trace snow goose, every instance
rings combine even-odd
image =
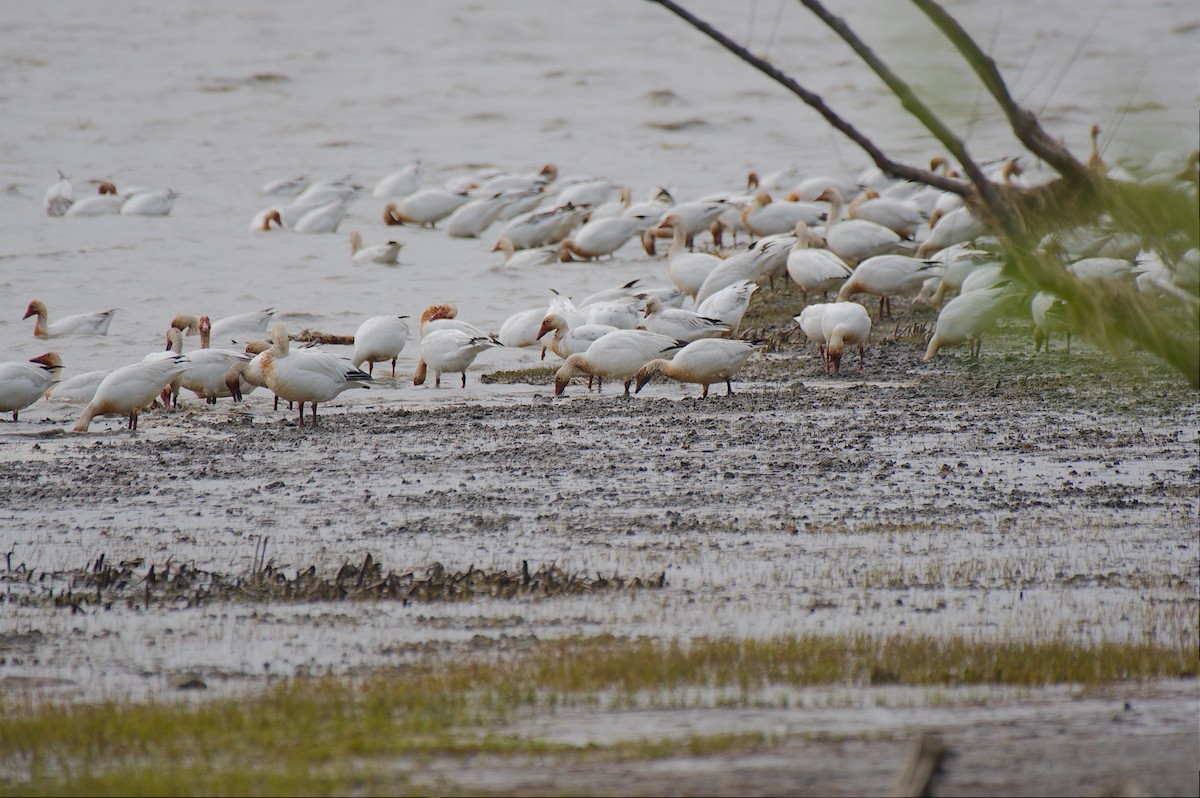
[[[492,337],[474,335],[459,329],[436,329],[423,336],[421,343],[421,358],[414,373],[413,385],[423,385],[428,370],[433,371],[435,378],[435,387],[440,387],[440,377],[443,372],[462,372],[462,388],[466,387],[466,371],[482,351],[502,344]]]
[[[560,242],[576,228],[586,214],[586,209],[570,205],[543,211],[532,211],[513,218],[504,227],[501,233],[500,241],[507,240],[515,250],[530,249]]]
[[[717,318],[707,317],[689,310],[665,308],[659,299],[652,297],[646,301],[643,320],[638,324],[638,328],[665,335],[675,339],[690,342],[705,338],[713,338],[728,335],[731,330],[731,325]]]
[[[902,251],[905,247],[899,234],[882,225],[860,219],[841,219],[844,204],[843,195],[835,188],[829,188],[818,195],[817,199],[829,202],[830,208],[825,228],[825,236],[828,248],[837,254],[848,264],[853,265],[874,256]]]
[[[496,221],[502,210],[509,205],[530,196],[537,197],[536,191],[526,194],[520,192],[498,192],[470,200],[456,208],[447,218],[445,228],[447,235],[457,238],[477,238]]]
[[[397,265],[399,254],[403,244],[396,241],[389,241],[385,244],[368,247],[363,247],[361,234],[356,230],[350,233],[351,259],[352,263],[359,264],[371,262],[386,265]]]
[[[61,359],[56,352],[48,352],[27,361],[20,361],[0,363],[0,412],[12,411],[12,421],[17,421],[19,412],[43,397],[58,380],[61,370]]]
[[[121,215],[158,216],[164,216],[169,214],[179,194],[170,189],[161,189],[136,193],[129,197],[122,205],[120,211]]]
[[[227,373],[225,379],[226,385],[234,402],[240,402],[243,398],[243,387],[248,385],[257,388],[266,388],[266,382],[261,370],[262,354],[274,346],[266,341],[257,340],[246,343],[245,352],[252,357],[249,361],[240,361],[233,364]],[[278,410],[279,396],[274,397],[274,409]]]
[[[825,340],[825,359],[835,373],[839,371],[843,351],[847,345],[857,346],[859,354],[859,372],[863,370],[865,345],[871,333],[871,320],[868,311],[860,304],[852,302],[830,303],[820,315],[822,336]]]
[[[273,207],[260,212],[253,217],[249,228],[251,232],[268,232],[274,229],[284,230],[284,223],[280,209]]]
[[[443,303],[427,307],[420,317],[420,332],[422,337],[436,330],[455,329],[469,334],[475,337],[491,337],[490,333],[468,322],[457,319],[458,309],[453,303]]]
[[[45,338],[67,335],[106,335],[116,309],[89,314],[80,314],[68,316],[51,323],[48,322],[48,313],[45,303],[35,299],[28,304],[23,320],[36,315],[34,337]]]
[[[479,194],[492,194],[504,192],[523,192],[529,190],[540,192],[558,177],[558,169],[553,163],[547,163],[538,172],[530,174],[511,174],[502,172],[486,177],[480,174],[475,175],[480,184],[474,189]]]
[[[1003,274],[1003,263],[984,263],[970,271],[963,279],[960,286],[960,294],[964,294],[991,288],[1006,282],[1007,278]]]
[[[555,397],[561,396],[576,371],[580,371],[601,379],[600,390],[604,378],[624,380],[625,396],[630,395],[630,387],[640,368],[648,362],[683,346],[686,342],[678,341],[667,336],[640,330],[616,330],[601,337],[591,344],[585,352],[570,355],[559,368],[555,377]]]
[[[604,324],[581,324],[570,328],[564,317],[556,313],[547,313],[542,320],[537,331],[536,340],[543,341],[542,359],[545,360],[545,352],[549,350],[564,360],[572,355],[585,352],[597,339],[619,328]],[[549,340],[545,340],[545,335],[554,332]]]
[[[411,195],[419,189],[424,172],[421,160],[417,160],[387,175],[376,184],[372,191],[372,196],[377,199],[400,199]]]
[[[357,191],[348,193],[343,197],[312,208],[304,212],[291,226],[294,232],[307,234],[316,234],[335,233],[351,206],[357,199]]]
[[[606,300],[579,306],[579,312],[583,324],[599,324],[612,326],[621,329],[633,329],[637,327],[642,317],[639,309],[640,301],[632,297],[621,300]]]
[[[622,187],[609,179],[597,179],[566,187],[558,193],[556,207],[562,207],[569,204],[575,207],[597,208],[620,194]]]
[[[1055,332],[1065,332],[1066,354],[1070,355],[1070,348],[1072,329],[1067,319],[1065,301],[1050,292],[1040,291],[1032,299],[1030,305],[1034,328],[1035,352],[1040,350],[1044,342],[1047,354],[1050,352],[1050,333]]]
[[[44,207],[47,215],[54,217],[60,217],[66,214],[74,202],[75,196],[75,191],[68,177],[59,169],[58,174],[58,180],[48,188],[44,198]]]
[[[809,230],[804,221],[798,221],[795,226],[796,241],[788,255],[785,267],[790,278],[800,290],[806,303],[809,292],[819,292],[826,296],[828,291],[839,288],[852,273],[852,269],[838,255],[827,249],[811,247]]]
[[[368,387],[364,383],[371,381],[371,376],[337,357],[325,352],[301,348],[292,352],[284,325],[276,323],[271,329],[273,346],[261,355],[260,366],[266,386],[280,398],[299,405],[299,426],[303,428],[304,404],[311,404],[313,428],[317,426],[317,404],[328,402],[347,389]]]
[[[438,222],[448,217],[457,209],[471,199],[467,192],[457,193],[435,188],[421,190],[398,202],[388,202],[383,213],[383,219],[386,225],[412,224],[424,227],[435,227]]]
[[[1013,296],[1011,283],[988,288],[961,294],[948,302],[939,313],[932,336],[923,359],[931,360],[942,347],[968,342],[969,347],[969,357],[976,358],[980,355],[983,333],[990,329],[1006,310]]]
[[[553,246],[522,250],[518,251],[511,240],[506,237],[501,237],[492,249],[493,253],[497,251],[504,253],[504,261],[501,267],[508,269],[517,269],[550,264],[559,260],[560,250]]]
[[[745,250],[729,256],[718,264],[705,279],[696,295],[698,305],[703,303],[714,294],[731,285],[744,281],[756,282],[763,276],[762,259],[765,254],[761,239]],[[700,312],[699,306],[696,312]]]
[[[546,314],[545,307],[540,307],[516,312],[511,315],[503,322],[497,334],[496,338],[503,346],[513,348],[537,346],[540,326]]]
[[[605,302],[621,302],[631,298],[639,291],[638,286],[641,282],[640,277],[614,288],[603,289],[588,296],[575,305],[581,311],[589,305]]]
[[[143,363],[172,359],[182,354],[182,340],[183,334],[180,329],[173,326],[166,331],[166,349],[150,352],[141,359]],[[177,407],[179,395],[182,385],[182,373],[180,373],[164,388],[159,397],[166,408],[170,409]]]
[[[391,361],[393,379],[395,375],[395,367],[399,353],[403,350],[409,334],[409,329],[405,320],[408,316],[383,315],[369,318],[360,325],[354,335],[354,351],[351,360],[352,365],[357,369],[365,361],[368,365],[368,374],[373,377],[373,366],[375,362]]]
[[[825,220],[826,210],[816,203],[792,201],[775,202],[768,192],[759,192],[753,202],[742,209],[741,217],[744,228],[753,236],[760,237],[793,231],[797,223],[801,221],[809,225],[818,225]]]
[[[98,193],[73,203],[64,215],[73,217],[78,216],[94,216],[115,215],[120,213],[122,207],[128,198],[128,195],[118,195],[116,188],[111,182],[104,181],[99,184]]]
[[[618,217],[603,219],[585,224],[573,237],[565,239],[561,242],[562,260],[568,261],[574,258],[589,260],[605,256],[615,257],[615,252],[631,239],[649,227],[649,218],[643,215],[635,217]]]
[[[211,321],[206,315],[199,318],[200,348],[188,356],[189,364],[179,380],[181,387],[186,388],[205,400],[207,404],[216,404],[218,398],[233,395],[226,382],[226,376],[231,366],[238,362],[248,362],[251,358],[248,354],[231,350],[210,348],[211,338]],[[242,386],[238,393],[240,395],[253,390],[255,386],[247,384]],[[172,328],[171,332],[179,334],[178,330]]]
[[[823,316],[832,303],[815,303],[804,308],[798,316],[792,317],[809,341],[817,345],[820,358],[823,365],[828,373],[829,364],[826,355],[826,340],[823,327]]]
[[[941,263],[945,266],[944,272],[936,282],[936,289],[928,300],[928,304],[936,306],[940,304],[948,291],[961,291],[965,279],[978,267],[994,262],[994,256],[987,251],[975,249],[964,243],[960,243],[939,251],[930,256],[928,260]]]
[[[272,180],[260,187],[259,194],[288,197],[296,197],[308,188],[308,179],[306,175],[290,178],[284,178]]]
[[[674,238],[674,228],[682,224],[685,234],[685,242],[688,249],[692,249],[695,235],[710,229],[714,221],[725,211],[730,208],[730,204],[723,200],[683,202],[674,206],[669,214],[677,217],[670,227],[664,225],[666,217],[652,230],[654,237]]]
[[[923,257],[956,244],[972,241],[987,232],[987,228],[977,219],[967,207],[960,207],[945,213],[936,209],[930,218],[931,233],[917,248],[917,257]]]
[[[687,237],[686,228],[681,219],[673,213],[669,213],[660,221],[659,227],[672,230],[673,239],[667,258],[667,273],[672,282],[683,292],[694,299],[707,277],[721,262],[721,258],[707,253],[689,252],[686,245]]]
[[[735,335],[753,294],[758,288],[757,283],[747,280],[739,280],[714,293],[698,305],[695,312],[701,316],[718,319],[729,325]]]
[[[707,398],[710,384],[725,381],[727,388],[727,397],[733,394],[731,380],[744,365],[751,355],[760,349],[759,345],[748,341],[728,339],[704,338],[692,342],[678,351],[672,359],[655,358],[644,365],[637,371],[635,393],[639,392],[645,384],[658,374],[680,382],[700,384],[702,388],[701,398]]]
[[[58,382],[46,391],[46,398],[51,401],[69,404],[85,404],[91,401],[100,383],[108,374],[111,370],[104,369],[85,372]]]
[[[273,319],[274,313],[274,308],[267,308],[259,311],[222,317],[211,324],[211,335],[216,338],[221,339],[237,333],[266,331]],[[175,320],[194,318],[181,314]],[[198,324],[191,329],[198,330]]]
[[[845,301],[859,292],[878,296],[880,301],[879,318],[891,318],[891,298],[896,295],[914,294],[921,289],[926,279],[941,275],[945,268],[942,264],[901,255],[877,255],[861,262],[838,291],[837,301]]]
[[[846,212],[849,218],[869,221],[885,226],[904,238],[910,239],[914,237],[919,228],[926,223],[927,217],[919,208],[910,203],[895,199],[881,197],[878,191],[871,189],[864,192],[850,202]]]
[[[1082,259],[1069,264],[1066,268],[1076,277],[1082,280],[1134,284],[1136,280],[1136,271],[1134,262],[1125,259],[1106,257],[1092,257]]]
[[[99,384],[93,397],[83,411],[72,431],[86,433],[93,418],[104,415],[117,415],[128,416],[128,430],[136,431],[139,413],[151,404],[173,380],[184,372],[188,365],[187,357],[171,353],[167,357],[128,365],[112,371]]]

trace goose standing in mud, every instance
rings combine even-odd
[[[701,398],[707,398],[710,385],[724,381],[727,386],[727,396],[733,395],[731,380],[739,372],[751,355],[761,348],[758,344],[747,341],[731,339],[706,338],[694,341],[680,349],[671,360],[660,358],[649,361],[637,371],[635,394],[658,373],[676,381],[702,385]]]
[[[896,295],[914,294],[920,290],[927,279],[941,276],[945,270],[945,265],[932,261],[927,261],[902,255],[878,255],[863,261],[842,285],[837,296],[838,301],[846,301],[857,293],[866,293],[879,297],[879,318],[891,318],[891,298]]]
[[[17,422],[19,412],[43,397],[50,388],[58,381],[62,364],[59,355],[54,352],[49,352],[26,361],[0,363],[0,412],[12,411],[12,421]]]
[[[941,310],[936,321],[934,333],[930,340],[923,360],[930,361],[942,347],[968,342],[970,359],[978,358],[981,351],[983,333],[990,329],[1006,310],[1014,295],[1014,287],[1006,283],[998,286],[963,293],[949,301]]]
[[[704,338],[711,338],[729,335],[732,325],[718,318],[707,317],[695,312],[683,309],[665,308],[662,302],[654,296],[646,301],[643,320],[638,324],[638,328],[661,334],[680,340],[691,342]]]
[[[48,313],[46,305],[41,300],[33,300],[29,304],[22,320],[36,315],[34,337],[45,338],[67,335],[106,335],[116,309],[96,313],[67,316],[52,323],[48,323]]]
[[[384,316],[371,317],[360,325],[354,335],[354,352],[350,363],[358,369],[365,361],[368,365],[368,373],[373,377],[373,363],[391,361],[392,377],[395,378],[395,369],[398,356],[405,346],[409,333],[408,325],[404,320],[408,316]]]
[[[467,379],[466,372],[479,354],[487,349],[502,345],[499,341],[489,336],[474,335],[460,329],[436,329],[424,336],[421,341],[421,357],[414,374],[413,385],[420,385],[424,383],[427,371],[434,371],[435,387],[440,387],[440,377],[443,372],[462,372],[462,387],[465,388]]]
[[[806,303],[810,292],[819,292],[826,295],[829,290],[838,289],[851,275],[853,270],[835,253],[827,249],[812,247],[808,225],[800,220],[795,226],[796,241],[787,257],[786,268],[788,275],[800,290]]]
[[[857,346],[859,354],[859,372],[863,370],[865,347],[871,331],[871,318],[865,307],[860,304],[852,302],[835,302],[827,305],[820,317],[822,336],[825,340],[825,361],[835,374],[839,371],[843,351],[847,345]]]
[[[815,303],[804,308],[798,316],[793,317],[796,324],[806,336],[809,341],[817,345],[820,358],[827,373],[829,368],[826,352],[826,342],[822,322],[824,314],[832,303]]]
[[[303,427],[305,402],[311,404],[312,427],[317,427],[317,404],[330,401],[347,389],[368,387],[363,384],[371,381],[371,376],[339,358],[327,353],[305,349],[290,350],[288,334],[283,324],[276,324],[271,328],[273,346],[261,355],[260,365],[266,386],[280,398],[299,405],[299,428]]]
[[[544,360],[546,351],[549,350],[564,360],[574,354],[584,353],[597,339],[619,328],[605,324],[581,324],[569,329],[567,320],[557,313],[549,313],[544,316],[535,338],[543,343],[542,359]],[[553,332],[550,340],[544,340],[546,335]]]
[[[128,429],[136,432],[139,413],[151,404],[173,380],[185,371],[189,362],[186,356],[172,354],[167,357],[147,362],[138,362],[114,370],[101,381],[93,397],[73,428],[73,432],[86,432],[93,418],[102,415],[122,415],[128,417]]]
[[[616,330],[603,336],[590,345],[585,352],[570,355],[558,370],[555,377],[555,397],[560,397],[577,370],[601,379],[600,390],[604,378],[617,379],[624,381],[625,395],[630,396],[630,387],[640,368],[648,362],[667,353],[685,346],[686,342],[676,340],[666,336],[639,330]]]

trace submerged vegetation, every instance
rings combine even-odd
[[[1009,685],[1031,687],[1061,683],[1097,686],[1116,682],[1196,675],[1195,650],[1134,643],[976,641],[955,638],[806,635],[754,640],[700,639],[685,643],[603,638],[542,643],[515,657],[430,662],[375,672],[362,679],[326,677],[289,680],[254,696],[188,703],[113,704],[58,706],[8,700],[0,726],[0,792],[16,794],[302,794],[357,791],[422,792],[421,764],[431,757],[526,753],[568,761],[573,758],[645,759],[758,749],[778,741],[761,734],[684,735],[676,739],[642,740],[633,733],[610,745],[566,745],[519,731],[520,721],[572,707],[615,712],[642,707],[694,706],[697,701],[751,707],[771,702],[766,689],[823,685],[879,686]]]

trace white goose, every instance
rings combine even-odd
[[[72,217],[79,216],[99,216],[119,214],[128,197],[127,195],[118,195],[116,188],[112,183],[105,181],[99,184],[98,193],[73,203],[64,215]]]
[[[710,385],[724,381],[727,386],[727,397],[733,394],[731,380],[740,370],[752,354],[760,349],[759,345],[748,341],[729,339],[706,338],[693,341],[678,351],[672,359],[657,358],[648,362],[637,371],[635,393],[639,392],[645,384],[658,373],[676,381],[703,385],[701,398],[707,398]]]
[[[916,205],[901,200],[881,197],[878,191],[870,189],[857,196],[847,207],[848,218],[868,221],[885,226],[904,238],[912,239],[920,227],[926,222],[927,218]]]
[[[634,329],[642,319],[642,315],[639,309],[640,301],[632,297],[622,300],[604,300],[590,303],[579,307],[580,316],[583,324],[595,324],[608,325],[621,329]]]
[[[695,236],[704,231],[709,230],[712,225],[723,212],[730,208],[730,204],[722,200],[679,203],[674,206],[670,215],[677,217],[670,227],[663,226],[666,217],[652,230],[656,237],[674,237],[674,228],[681,224],[685,232],[685,242],[688,249],[692,248]]]
[[[825,228],[826,246],[849,264],[854,265],[873,256],[903,251],[905,247],[899,234],[883,225],[861,219],[842,219],[844,204],[843,195],[835,188],[828,188],[819,195],[817,199],[829,202],[830,208]]]
[[[585,208],[568,205],[544,211],[533,211],[514,217],[502,229],[500,241],[508,240],[515,250],[529,249],[558,243],[568,236],[579,224],[587,213]]]
[[[299,427],[303,426],[304,406],[306,402],[311,404],[313,428],[317,425],[317,404],[328,402],[349,388],[367,388],[362,383],[371,382],[371,376],[350,365],[344,360],[328,353],[309,349],[290,350],[289,340],[284,324],[275,324],[271,329],[273,346],[261,355],[260,366],[266,385],[277,397],[299,405]]]
[[[1040,351],[1044,342],[1046,349],[1046,353],[1050,353],[1050,333],[1060,331],[1065,333],[1066,353],[1070,354],[1072,330],[1066,315],[1066,306],[1065,301],[1050,292],[1040,291],[1031,299],[1031,314],[1034,326],[1035,352]]]
[[[48,322],[48,312],[45,304],[39,300],[32,300],[28,306],[23,319],[36,316],[34,331],[35,337],[46,338],[67,335],[106,335],[116,309],[89,314],[80,314],[68,316],[51,323]]]
[[[397,203],[390,202],[384,207],[383,218],[386,225],[397,225],[410,224],[433,227],[440,221],[448,217],[458,208],[470,200],[470,196],[467,192],[458,193],[436,188],[420,190]]]
[[[660,228],[672,230],[673,239],[667,258],[667,273],[672,282],[683,292],[694,299],[708,276],[723,260],[709,253],[689,252],[687,246],[687,229],[681,218],[673,213],[668,213],[659,224]]]
[[[510,193],[497,192],[485,196],[470,200],[456,208],[446,219],[445,230],[448,236],[459,238],[477,238],[490,226],[495,222],[503,209],[512,203],[527,196],[517,192]]]
[[[352,263],[359,264],[371,262],[386,265],[398,265],[398,257],[403,244],[396,241],[389,241],[385,244],[368,247],[363,247],[361,234],[357,230],[350,232],[351,256]]]
[[[280,230],[284,229],[284,223],[280,208],[273,207],[264,210],[255,215],[252,219],[249,228],[251,232],[268,232],[274,230]]]
[[[93,417],[105,415],[122,415],[128,418],[127,429],[136,432],[139,413],[152,403],[172,381],[186,370],[189,361],[185,356],[172,354],[164,358],[131,364],[112,371],[101,381],[94,395],[73,428],[74,432],[87,432]]]
[[[377,199],[400,199],[411,195],[419,189],[423,175],[423,166],[421,160],[412,162],[400,169],[387,175],[376,184],[372,192],[372,196]]]
[[[228,316],[213,322],[211,326],[211,335],[219,339],[231,336],[236,333],[255,332],[261,332],[266,331],[274,317],[274,308],[268,308],[259,311]],[[180,327],[188,334],[199,329],[198,324],[194,316],[182,314],[172,321],[172,326]],[[183,327],[176,323],[180,320],[184,322]]]
[[[129,197],[122,205],[120,211],[121,215],[158,216],[164,216],[169,214],[179,194],[170,189],[162,189],[136,193]]]
[[[801,220],[795,224],[796,241],[787,257],[786,268],[788,275],[801,291],[806,302],[809,292],[819,292],[825,295],[830,290],[839,288],[851,275],[853,270],[835,253],[827,249],[811,247],[811,241],[808,226]]]
[[[969,346],[969,357],[976,358],[980,355],[983,333],[990,329],[1004,312],[1013,296],[1013,289],[1010,283],[993,287],[964,293],[949,301],[939,313],[934,331],[923,359],[931,360],[942,347],[967,342]]]
[[[844,302],[859,292],[878,296],[880,301],[879,318],[891,318],[891,297],[897,295],[914,294],[920,290],[927,279],[941,275],[945,269],[943,264],[900,255],[879,255],[867,259],[860,263],[839,290],[837,299]]]
[[[816,303],[806,306],[798,316],[793,317],[796,323],[804,333],[809,341],[817,345],[820,358],[823,365],[828,373],[828,361],[826,355],[826,340],[823,327],[823,316],[832,303]]]
[[[532,249],[517,250],[511,240],[506,237],[501,237],[493,247],[492,252],[501,251],[504,255],[503,269],[517,269],[550,264],[559,260],[560,250],[556,247],[551,246]]]
[[[607,255],[615,258],[614,253],[630,240],[646,229],[651,223],[648,216],[643,215],[632,217],[617,217],[602,219],[586,224],[573,236],[562,241],[561,246],[563,260],[571,260],[572,257],[587,260],[595,259]]]
[[[778,202],[774,201],[768,192],[759,192],[752,203],[743,208],[741,215],[743,225],[750,234],[756,237],[791,232],[799,221],[809,225],[820,225],[826,216],[825,208],[815,203],[794,201]]]
[[[74,202],[75,192],[70,180],[59,169],[58,174],[59,179],[47,189],[44,199],[44,207],[47,215],[54,217],[60,217],[66,214]]]
[[[758,288],[758,284],[748,280],[740,280],[712,294],[697,306],[696,313],[702,316],[718,319],[729,325],[735,335],[748,307],[753,294]]]
[[[199,320],[200,348],[188,356],[189,365],[179,380],[181,387],[190,390],[209,404],[216,404],[218,398],[234,395],[225,380],[231,366],[239,362],[247,362],[252,358],[248,354],[231,350],[210,348],[211,338],[211,322],[208,316],[201,316]],[[255,386],[248,384],[241,386],[238,395],[253,391]],[[174,328],[170,331],[178,335],[179,331]]]
[[[373,375],[373,366],[375,362],[391,361],[393,379],[395,375],[395,367],[398,356],[405,346],[409,333],[408,325],[404,320],[407,316],[384,315],[369,318],[360,325],[354,335],[354,351],[351,360],[352,365],[357,369],[365,361],[368,365],[368,374]]]
[[[56,352],[48,352],[27,361],[20,361],[0,363],[0,412],[12,411],[12,421],[17,422],[19,411],[31,405],[46,394],[49,389],[57,383],[61,370],[61,359]]]
[[[437,329],[425,335],[421,341],[421,357],[414,375],[414,385],[424,384],[427,370],[433,370],[435,377],[435,387],[440,387],[440,377],[443,372],[462,372],[462,388],[466,387],[466,371],[481,352],[493,347],[501,346],[500,342],[491,337],[474,335],[459,329]]]
[[[63,380],[55,384],[47,390],[46,395],[47,400],[69,404],[85,404],[91,401],[100,383],[111,371],[103,369],[85,372]]]
[[[573,354],[583,353],[599,338],[619,328],[604,324],[581,324],[569,329],[566,319],[556,313],[548,313],[543,317],[537,332],[536,339],[543,342],[542,360],[547,349],[565,360]],[[544,340],[545,336],[553,331],[553,334],[549,340]]]
[[[825,340],[825,358],[828,366],[832,366],[832,371],[838,373],[843,352],[847,345],[857,346],[859,354],[859,372],[863,370],[865,346],[871,331],[871,316],[863,305],[852,302],[830,303],[820,315],[822,336]]]
[[[585,352],[569,355],[555,374],[555,397],[561,396],[576,371],[581,371],[600,379],[600,390],[604,378],[624,380],[625,395],[630,395],[630,387],[640,368],[648,362],[685,345],[685,343],[663,335],[639,330],[616,330],[601,337],[591,344]]]
[[[313,207],[302,214],[291,226],[296,233],[315,234],[335,233],[351,206],[357,200],[357,191],[346,194],[343,198]]]
[[[538,342],[538,332],[546,311],[545,307],[541,307],[516,312],[511,315],[501,326],[496,336],[500,343],[506,347],[514,348],[535,346]]]
[[[277,196],[294,197],[302,193],[308,186],[308,176],[300,176],[292,178],[286,178],[271,180],[258,189],[260,194]]]
[[[916,253],[918,257],[924,257],[953,245],[971,241],[985,234],[988,230],[967,207],[960,207],[945,213],[936,209],[930,218],[931,232],[926,240],[922,242]]]
[[[560,207],[570,204],[576,207],[583,207],[597,208],[606,203],[621,192],[622,187],[609,179],[597,179],[569,186],[563,189],[558,193],[556,205]]]
[[[668,336],[675,339],[690,342],[705,338],[713,338],[728,335],[731,330],[731,325],[717,318],[703,316],[690,310],[665,308],[659,298],[651,297],[646,300],[643,320],[638,324],[638,328]]]

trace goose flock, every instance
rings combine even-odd
[[[421,313],[414,386],[455,373],[464,389],[470,367],[491,349],[528,347],[561,361],[554,376],[555,396],[563,395],[575,374],[586,374],[600,391],[605,380],[620,381],[629,396],[656,376],[701,386],[701,397],[721,381],[732,395],[732,382],[763,345],[737,337],[753,295],[769,286],[796,295],[795,325],[817,348],[826,373],[839,373],[844,351],[858,349],[857,368],[863,372],[873,322],[893,318],[892,299],[903,297],[939,310],[923,354],[926,361],[948,347],[966,344],[971,357],[979,357],[983,337],[1001,316],[1015,314],[1024,301],[1038,350],[1055,334],[1071,335],[1062,297],[1032,293],[1005,273],[997,242],[956,196],[927,186],[887,178],[875,169],[857,174],[813,174],[794,164],[762,177],[752,171],[743,186],[687,200],[658,185],[636,202],[633,189],[608,178],[563,176],[552,163],[530,172],[478,169],[429,186],[426,166],[417,160],[381,178],[369,192],[348,177],[316,182],[302,176],[272,181],[259,189],[272,202],[250,221],[255,235],[332,234],[364,195],[379,203],[379,232],[403,229],[487,241],[479,253],[502,253],[495,270],[536,272],[562,261],[609,261],[631,246],[661,267],[662,284],[633,280],[577,300],[548,285],[545,304],[514,311],[495,332],[460,318],[453,302],[429,303]],[[174,409],[183,390],[211,405],[264,389],[298,407],[300,428],[307,408],[315,428],[318,406],[375,381],[374,364],[391,362],[391,378],[412,334],[405,314],[365,318],[354,332],[350,357],[294,342],[272,307],[260,311],[217,319],[175,311],[160,350],[111,371],[86,371],[66,377],[58,351],[0,364],[0,410],[17,414],[42,398],[85,405],[74,430],[86,432],[95,416],[121,415],[135,431],[140,413],[155,404]],[[1200,305],[1200,252],[1192,248],[1170,263],[1140,241],[1104,228],[1074,228],[1048,237],[1044,243],[1078,280],[1125,284],[1195,313]],[[95,195],[80,199],[62,172],[43,200],[47,215],[167,215],[179,195],[169,189],[118,189],[101,180]],[[44,301],[32,299],[23,318],[35,317],[33,337],[105,336],[113,322],[116,309],[52,318]],[[352,265],[404,267],[399,236],[365,246],[362,230],[349,232]],[[1195,157],[1142,177],[1196,194]],[[994,180],[1013,184],[1026,178],[1017,159],[1006,159],[990,166]],[[199,333],[200,347],[185,353],[183,339]],[[876,313],[853,299],[860,295],[876,297]],[[211,341],[241,340],[238,349],[213,348]],[[937,157],[930,168],[950,172],[952,165]],[[1094,149],[1091,168],[1107,169]]]

